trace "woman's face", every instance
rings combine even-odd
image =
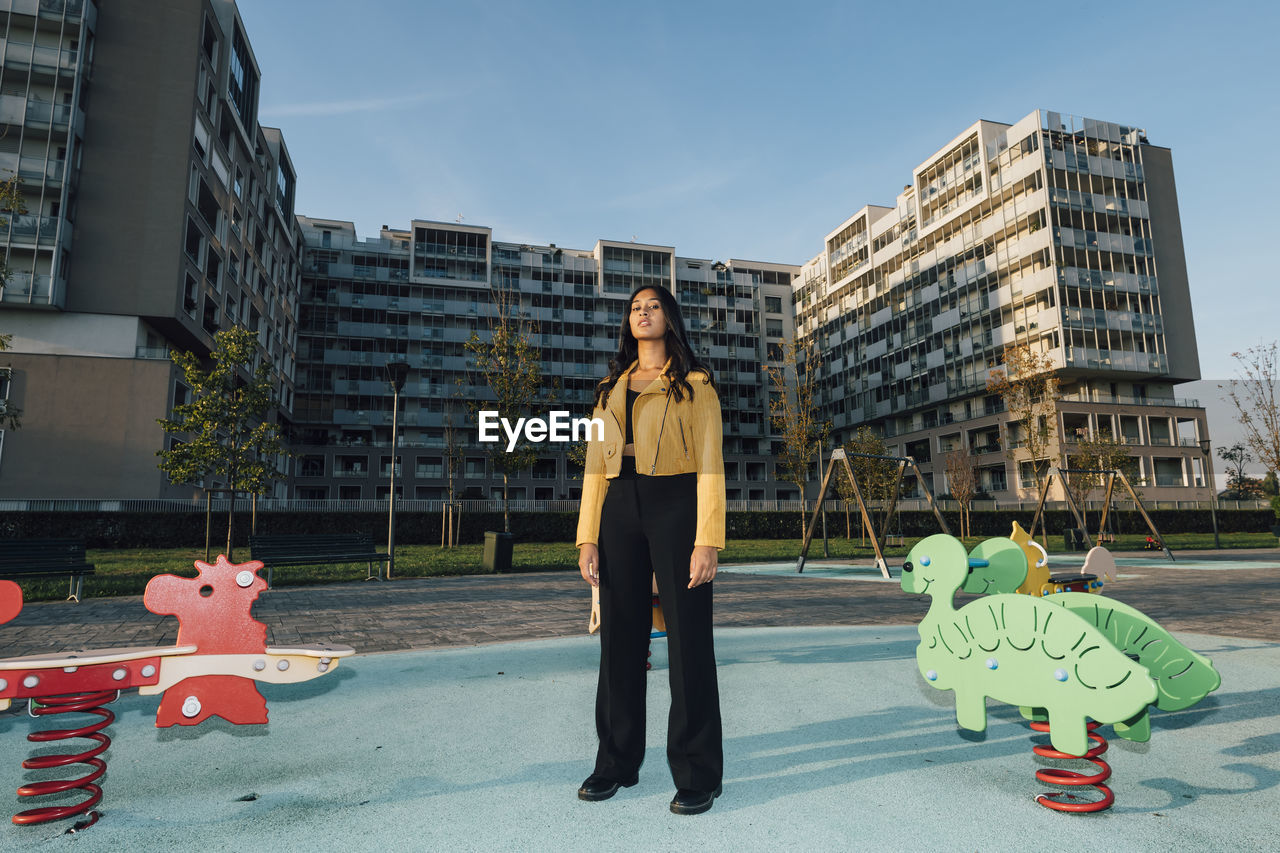
[[[656,291],[650,287],[636,294],[630,309],[630,328],[633,335],[637,340],[659,340],[665,337],[667,325],[666,317]]]

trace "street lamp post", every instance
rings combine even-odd
[[[1214,481],[1210,449],[1211,443],[1209,439],[1200,439],[1199,444],[1205,459],[1206,475],[1206,481],[1209,486],[1210,494],[1210,505],[1215,545],[1215,549],[1220,549],[1219,531],[1216,516],[1216,485]]]
[[[393,391],[393,407],[389,488],[389,512],[387,546],[388,555],[387,580],[392,579],[394,570],[396,482],[396,472],[398,441],[398,398],[407,378],[410,365],[404,361],[389,361],[385,366],[385,376]]]

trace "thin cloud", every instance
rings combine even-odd
[[[262,108],[263,114],[272,117],[327,116],[355,113],[390,110],[429,100],[440,100],[439,96],[433,97],[432,93],[420,93],[416,94],[392,97],[354,99],[294,104],[285,104]]]
[[[705,171],[631,193],[604,200],[602,207],[613,209],[623,209],[668,204],[678,199],[711,194],[728,186],[744,172],[744,163],[736,163],[717,171]]]

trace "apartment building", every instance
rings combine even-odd
[[[260,70],[234,1],[186,0],[158,4],[149,0],[0,0],[0,177],[19,174],[26,213],[7,212],[0,239],[10,272],[0,293],[0,332],[14,336],[9,352],[0,353],[1,389],[23,413],[23,427],[0,437],[0,498],[149,498],[191,494],[191,488],[170,486],[157,468],[156,452],[167,441],[157,422],[188,394],[168,357],[171,348],[207,354],[216,331],[239,325],[258,332],[261,358],[272,365],[283,418],[292,406],[301,234],[293,213],[295,174],[281,132],[257,123]]]
[[[794,283],[797,335],[814,339],[825,354],[820,399],[842,442],[864,425],[883,435],[891,452],[915,457],[934,494],[947,492],[943,455],[960,448],[971,455],[982,491],[998,499],[1033,498],[1034,479],[1024,439],[998,396],[987,393],[987,380],[1006,346],[1023,343],[1053,360],[1062,386],[1048,460],[1063,466],[1081,436],[1105,432],[1129,445],[1149,499],[1206,498],[1204,459],[1197,441],[1208,436],[1204,407],[1175,395],[1177,384],[1200,378],[1171,152],[1150,143],[1141,129],[1038,110],[1012,124],[978,120],[915,168],[893,206],[865,205],[825,237],[823,251],[803,266]]]
[[[791,285],[796,266],[735,260],[720,262],[678,256],[673,247],[601,239],[589,250],[498,241],[487,227],[415,219],[407,229],[383,228],[377,237],[359,238],[352,222],[300,217],[304,243],[296,399],[291,438],[297,454],[289,496],[300,499],[385,499],[390,489],[392,392],[383,374],[387,361],[408,361],[411,372],[401,395],[397,494],[407,499],[440,499],[447,495],[446,451],[450,426],[464,457],[455,495],[477,498],[500,497],[502,482],[480,445],[464,401],[494,399],[470,361],[464,345],[474,332],[485,336],[496,314],[492,293],[507,293],[540,354],[542,374],[561,407],[580,417],[589,414],[594,386],[605,375],[632,289],[645,283],[672,291],[682,308],[693,346],[714,371],[724,411],[728,494],[730,500],[769,500],[794,496],[794,488],[774,481],[767,461],[773,449],[767,414],[768,379],[760,368],[772,358],[770,348],[792,334]],[[549,444],[532,469],[511,479],[512,500],[572,500],[580,495],[580,470],[561,447]]]

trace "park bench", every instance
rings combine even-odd
[[[42,577],[69,577],[69,594],[67,600],[80,602],[84,576],[95,572],[95,566],[87,563],[84,542],[72,539],[44,539],[40,540],[0,540],[0,578],[15,580]]]
[[[380,564],[389,562],[389,555],[378,551],[369,534],[320,534],[316,535],[255,535],[250,537],[252,559],[263,562],[267,572],[268,589],[272,586],[274,567],[352,563],[366,563],[368,567],[368,579],[381,579]]]

